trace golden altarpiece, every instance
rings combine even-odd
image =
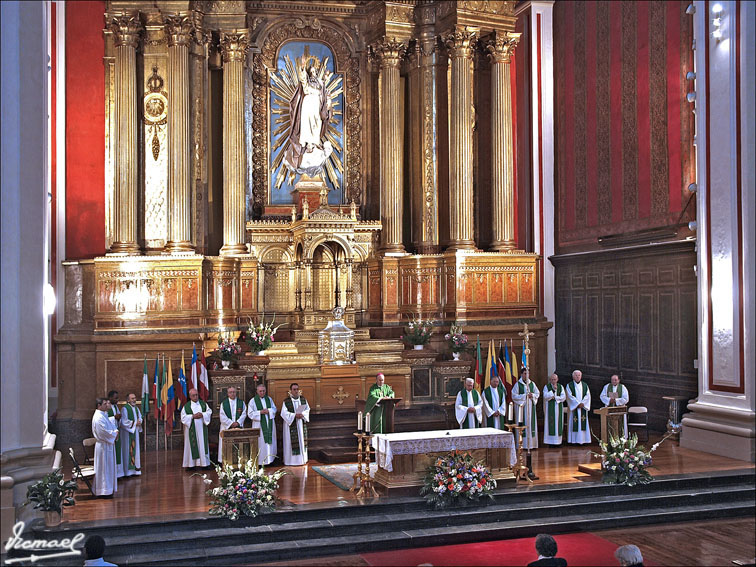
[[[109,1],[104,12],[106,111],[106,255],[91,260],[66,260],[65,324],[55,339],[60,387],[58,421],[90,419],[91,400],[109,390],[140,391],[143,360],[163,351],[177,363],[201,339],[212,350],[218,332],[244,329],[249,322],[274,314],[287,335],[261,358],[240,365],[270,382],[274,396],[284,396],[291,378],[296,378],[317,412],[352,408],[356,396],[363,399],[375,373],[382,370],[406,404],[437,403],[451,396],[443,376],[425,372],[428,384],[413,384],[413,360],[391,329],[416,316],[435,318],[441,331],[431,347],[440,353],[442,332],[454,321],[482,337],[514,337],[525,319],[536,332],[534,352],[545,354],[545,334],[550,325],[539,312],[539,256],[515,249],[514,152],[510,58],[518,43],[513,1],[245,1]],[[344,323],[354,331],[355,364],[343,366],[351,372],[322,372],[318,352],[318,332],[328,324],[334,307],[342,307]],[[458,374],[451,361],[437,366]],[[546,356],[533,356],[534,366]]]

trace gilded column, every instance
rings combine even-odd
[[[248,46],[247,32],[224,33],[221,36],[220,44],[223,61],[223,146],[224,150],[223,169],[223,227],[224,239],[220,255],[235,255],[248,253],[245,241],[245,196],[246,160],[244,122],[244,81],[243,72]]]
[[[473,162],[473,49],[478,31],[468,28],[463,28],[447,34],[444,41],[449,50],[451,66],[449,143],[450,158],[449,162],[450,178],[449,182],[450,242],[449,249],[474,249]]]
[[[168,242],[165,248],[172,253],[192,251],[190,221],[190,173],[189,114],[189,46],[194,28],[191,16],[181,15],[165,17],[165,31],[168,42],[169,89],[168,134],[169,173],[168,180]]]
[[[509,32],[496,32],[487,46],[492,65],[491,70],[492,97],[491,101],[492,113],[492,170],[493,238],[492,249],[496,251],[515,250],[514,221],[515,217],[514,202],[514,155],[510,60],[521,34]]]
[[[402,191],[403,177],[403,141],[401,137],[401,127],[402,119],[400,102],[403,95],[400,88],[400,62],[406,51],[406,44],[393,38],[386,38],[381,42],[373,45],[373,51],[380,63],[379,88],[379,126],[380,148],[380,203],[382,227],[382,253],[401,253],[405,251],[402,240],[403,197]]]
[[[115,185],[114,200],[116,208],[113,231],[113,242],[110,250],[110,254],[139,254],[139,248],[137,244],[137,188],[138,184],[137,97],[136,53],[142,28],[139,12],[133,14],[116,16],[111,19],[108,26],[114,37],[115,55],[114,68],[115,82],[114,89],[116,129],[115,134]]]

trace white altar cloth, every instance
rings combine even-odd
[[[515,466],[517,459],[513,434],[507,431],[503,431],[493,428],[479,428],[477,429],[465,429],[443,430],[381,434],[377,434],[372,437],[372,446],[376,451],[376,458],[379,467],[391,472],[393,456],[398,455],[447,452],[454,450],[467,450],[491,448],[509,448],[510,466]]]

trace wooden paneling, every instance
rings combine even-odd
[[[696,283],[693,270],[696,261],[693,242],[674,242],[669,244],[599,252],[556,256],[552,259],[556,267],[556,309],[555,326],[558,374],[568,376],[574,368],[582,369],[595,398],[613,373],[620,373],[631,394],[631,405],[644,405],[650,408],[652,426],[662,427],[666,420],[667,405],[660,397],[664,395],[685,395],[694,398],[697,392],[697,375],[692,362],[697,357],[696,332]]]

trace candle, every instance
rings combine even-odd
[[[370,434],[371,431],[370,426],[370,413],[368,412],[365,417],[366,425],[365,427],[366,433]]]
[[[508,408],[507,421],[511,423],[513,420],[513,402],[508,403]]]
[[[523,422],[522,413],[523,415],[523,406],[519,406],[518,404],[518,414],[517,412],[518,418],[517,420],[518,424],[519,424]]]
[[[362,423],[363,415],[362,411],[360,411],[358,412],[357,421],[357,431],[360,432],[362,431]]]

